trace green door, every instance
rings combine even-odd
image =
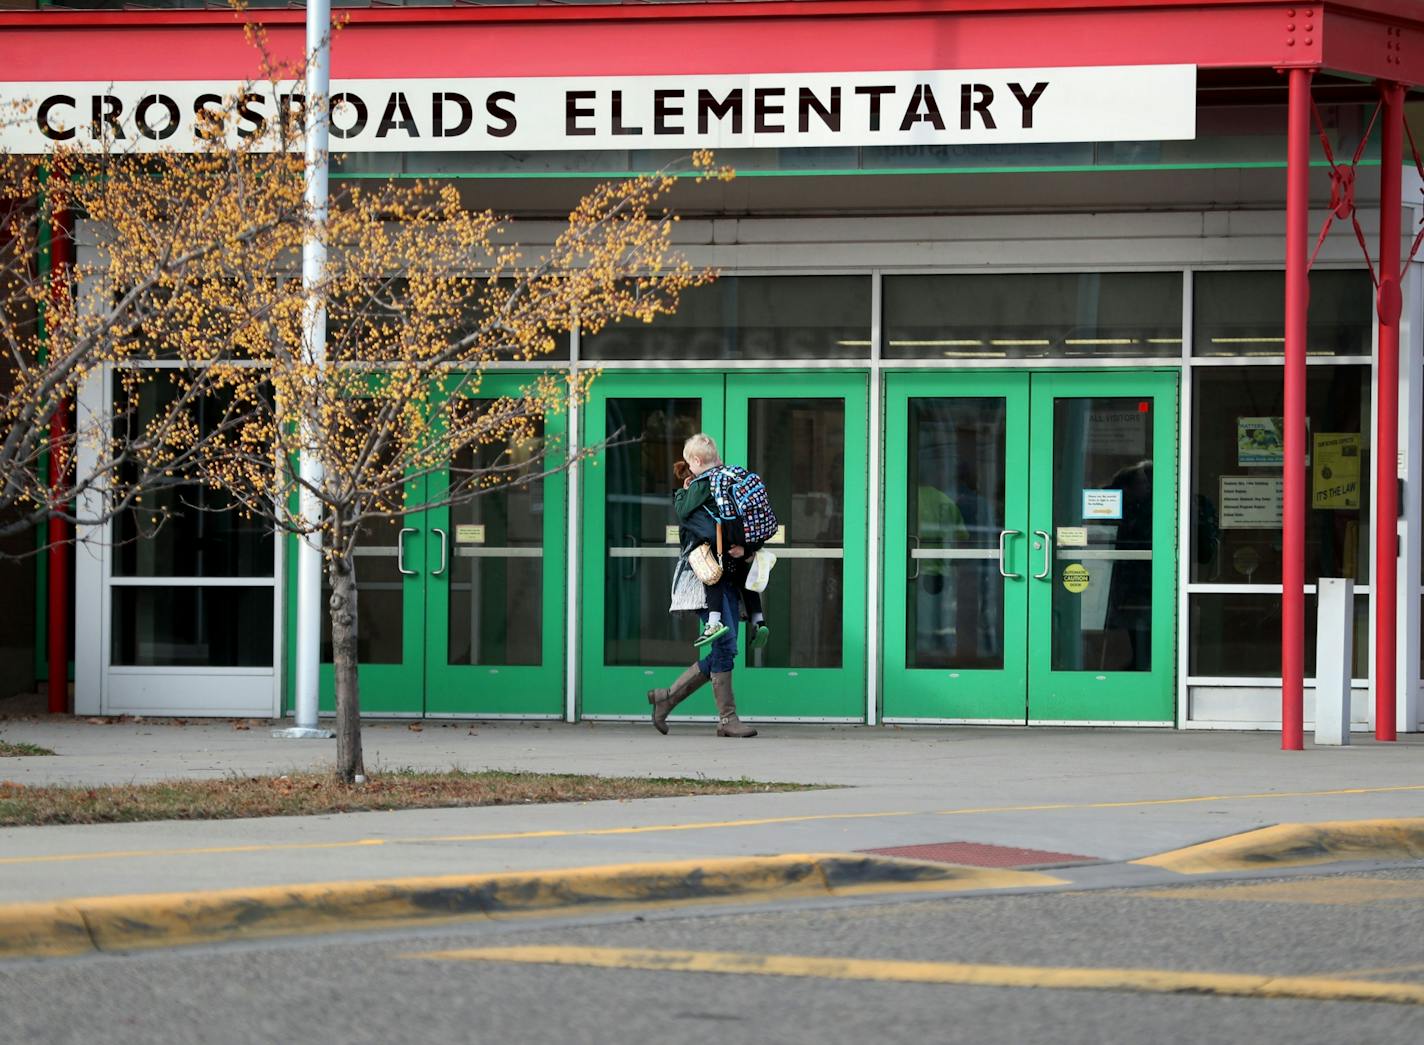
[[[561,717],[563,710],[566,476],[558,473],[519,487],[482,494],[465,503],[412,512],[399,520],[373,522],[357,554],[359,675],[364,714],[544,718]],[[497,460],[516,461],[535,452],[546,442],[563,444],[566,418],[551,415],[530,441],[520,445],[492,444],[465,453],[446,469],[408,483],[407,504],[437,504],[452,486]],[[515,393],[530,377],[518,374],[487,374],[469,401],[473,412],[494,397]],[[335,708],[329,618],[322,612],[321,709],[327,713]],[[289,606],[295,607],[295,554],[289,557]],[[288,655],[295,651],[295,618],[288,614]],[[293,683],[289,671],[287,688],[290,707]]]
[[[1029,614],[1030,637],[1028,719],[1032,722],[1169,723],[1174,720],[1177,546],[1177,374],[1168,372],[1110,372],[1102,373],[1037,373],[1032,380],[1030,497],[1032,544]]]
[[[865,705],[865,665],[867,377],[862,373],[773,374],[680,372],[605,374],[595,382],[585,417],[584,444],[611,443],[581,475],[583,488],[581,708],[585,718],[635,718],[647,716],[646,689],[669,682],[695,659],[696,623],[690,614],[669,614],[669,593],[677,552],[676,518],[672,510],[673,466],[688,435],[705,430],[717,440],[725,459],[763,474],[785,531],[769,547],[779,558],[763,601],[773,636],[767,648],[752,654],[741,647],[743,670],[737,676],[738,711],[756,718],[862,719]],[[677,717],[713,717],[716,708],[705,691],[678,708]]]
[[[771,638],[765,650],[744,653],[737,680],[739,712],[755,718],[864,719],[865,710],[867,525],[868,379],[864,373],[821,372],[794,374],[734,374],[727,376],[725,459],[758,472],[765,479],[783,531],[769,548],[779,559],[763,597]]]
[[[894,374],[886,376],[884,677],[883,708],[885,718],[914,721],[1024,722],[1027,685],[1028,517],[1029,387],[1028,374],[963,373]]]
[[[425,627],[426,714],[434,716],[561,718],[564,698],[565,473],[560,472],[425,512]],[[430,476],[430,503],[438,503],[454,483],[457,488],[477,481],[477,476],[496,464],[506,468],[528,461],[531,473],[549,466],[534,455],[547,448],[555,458],[565,453],[566,416],[550,415],[537,425],[534,437],[519,443],[493,442],[463,451],[448,469]],[[476,413],[500,395],[515,395],[529,378],[513,374],[485,375],[468,406]]]
[[[1173,372],[888,374],[886,385],[885,631],[883,713],[891,721],[1168,723],[1173,720],[1175,664],[1177,377]]]

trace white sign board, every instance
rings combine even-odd
[[[1082,517],[1084,521],[1122,520],[1123,516],[1123,491],[1119,489],[1083,489],[1082,494]]]
[[[1219,482],[1220,495],[1219,524],[1220,529],[1278,529],[1283,523],[1283,479],[1278,477],[1221,476]]]
[[[333,79],[331,149],[336,152],[668,150],[996,144],[1185,140],[1195,138],[1196,69],[1191,65],[593,77]],[[227,81],[15,82],[0,85],[0,149],[39,154],[60,142],[95,151],[107,138],[113,147],[191,151],[200,143],[204,113],[235,103],[234,136],[263,137],[283,121],[300,126],[304,87],[296,81],[242,85]]]

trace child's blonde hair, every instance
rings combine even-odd
[[[695,458],[699,462],[706,464],[716,464],[720,461],[717,445],[713,439],[705,433],[697,433],[686,440],[683,449],[683,458],[690,461]]]

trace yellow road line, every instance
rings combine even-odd
[[[744,828],[803,823],[930,816],[968,816],[1049,811],[1115,809],[1257,800],[1424,791],[1424,784],[1286,792],[1262,792],[1087,803],[1053,803],[932,810],[901,810],[795,815],[788,816],[617,827],[441,835],[404,838],[370,838],[336,842],[255,844],[245,846],[174,848],[159,850],[129,850],[0,857],[0,866],[134,858],[154,856],[170,857],[271,851],[352,847],[364,845],[402,845],[512,841],[584,837],[599,837]]]
[[[1336,971],[1323,974],[1329,976],[1343,978],[1363,977],[1418,972],[1424,972],[1424,962],[1396,966]]]
[[[1283,903],[1340,906],[1358,906],[1378,903],[1424,900],[1424,880],[1409,880],[1341,876],[1329,878],[1286,882],[1251,883],[1226,886],[1200,886],[1136,891],[1133,895],[1157,898],[1217,902]]]
[[[1424,1005],[1424,984],[1363,982],[1340,978],[1163,970],[1157,969],[1019,966],[665,950],[545,946],[462,949],[402,955],[414,959],[476,961],[679,972],[714,973],[878,982],[1080,990],[1108,990],[1147,993],[1183,993],[1255,998],[1369,1002]]]

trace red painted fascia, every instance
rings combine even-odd
[[[1424,82],[1424,5],[1414,0],[1330,0],[1293,4],[1285,0],[822,0],[763,3],[695,3],[666,5],[362,9],[337,12],[349,22],[334,51],[333,74],[342,77],[629,75],[941,68],[1188,63],[1205,68],[1324,68],[1368,78],[1384,75],[1412,84]],[[254,52],[235,28],[240,17],[230,11],[155,11],[147,12],[0,12],[0,79],[35,82],[71,79],[241,79],[256,75]],[[252,16],[267,28],[276,55],[295,60],[303,48],[304,12],[262,10]],[[1297,20],[1291,12],[1317,17],[1313,33],[1287,31]],[[1396,32],[1404,47],[1398,64],[1384,40]]]

